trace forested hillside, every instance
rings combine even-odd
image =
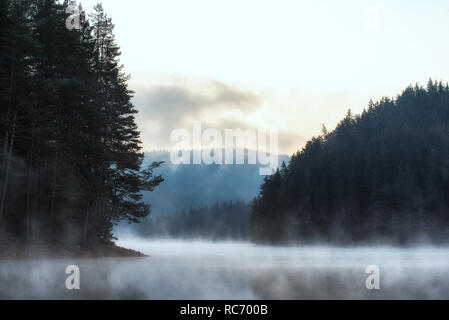
[[[43,240],[87,246],[111,241],[113,224],[121,220],[137,222],[149,213],[149,206],[141,201],[141,190],[151,190],[161,182],[162,178],[153,176],[152,170],[160,164],[156,162],[145,170],[141,170],[143,155],[140,151],[139,133],[134,118],[136,111],[131,102],[133,92],[127,86],[128,77],[119,62],[120,52],[113,33],[114,26],[100,5],[96,5],[94,12],[88,16],[80,6],[80,28],[69,30],[66,26],[66,8],[70,1],[38,0],[8,1],[2,0],[0,11],[0,143],[1,147],[0,224],[0,234],[12,236],[27,242]]]
[[[378,241],[404,244],[417,241],[449,242],[449,85],[430,81],[426,88],[416,86],[407,88],[394,99],[384,98],[378,102],[371,102],[361,115],[353,115],[350,111],[332,132],[328,132],[323,127],[323,134],[310,140],[305,147],[294,155],[289,163],[271,176],[265,178],[258,198],[254,201],[251,222],[253,240],[263,242],[281,242],[290,241],[299,242],[364,243]]]
[[[170,163],[170,151],[154,151],[150,152],[145,152],[145,158],[143,164],[150,164],[156,161],[166,161],[163,165],[154,172],[161,174],[164,178],[165,182],[153,192],[144,192],[143,201],[152,203],[152,217],[162,215],[171,215],[178,211],[187,210],[191,207],[211,206],[218,202],[224,202],[229,200],[238,201],[249,202],[257,195],[260,185],[263,181],[263,176],[260,175],[259,170],[260,166],[247,164],[241,165],[234,164],[222,165],[215,164],[211,165],[204,164],[194,165],[183,164],[177,165]],[[287,155],[279,155],[279,164],[290,159]],[[245,163],[248,163],[247,159],[245,154]]]
[[[140,236],[157,238],[194,239],[229,240],[247,240],[249,237],[249,220],[251,212],[251,208],[250,204],[242,201],[226,201],[221,203],[217,202],[210,206],[192,207],[188,210],[177,211],[173,214],[154,216],[150,216],[146,219],[134,229]]]

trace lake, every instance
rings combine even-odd
[[[381,247],[368,248],[300,247],[269,247],[240,242],[177,241],[173,240],[148,240],[128,238],[118,241],[118,245],[143,252],[151,256],[144,258],[60,259],[48,260],[0,261],[0,299],[201,299],[391,299],[449,299],[449,249],[425,247],[409,249]],[[80,290],[68,291],[65,286],[67,276],[64,271],[68,265],[77,265],[80,270]],[[377,265],[380,271],[380,290],[368,290],[365,284],[367,277],[366,266]]]

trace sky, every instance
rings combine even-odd
[[[103,2],[104,9],[115,25],[116,38],[122,52],[121,62],[132,77],[128,85],[135,91],[134,101],[144,150],[171,149],[170,133],[177,128],[192,131],[192,121],[202,121],[204,128],[227,129],[274,129],[279,131],[279,153],[291,154],[302,148],[311,137],[319,135],[323,124],[330,130],[343,118],[349,108],[355,113],[360,113],[371,98],[375,101],[385,96],[394,97],[408,85],[418,83],[425,86],[429,78],[449,82],[449,1],[434,0],[430,1],[398,0],[393,1],[329,0],[311,1],[289,0],[263,1],[163,0],[108,0]],[[83,9],[90,11],[98,0],[82,0]]]

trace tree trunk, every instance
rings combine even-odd
[[[6,198],[6,193],[8,184],[10,163],[11,163],[11,159],[15,136],[15,129],[17,114],[17,109],[14,113],[11,131],[11,139],[9,143],[9,153],[8,149],[9,127],[7,130],[5,142],[4,147],[4,157],[2,160],[4,166],[2,166],[2,182],[0,200],[0,231],[1,229],[2,221]],[[9,76],[9,85],[8,92],[9,96],[8,107],[8,120],[9,122],[12,109],[13,94],[15,71],[15,55],[16,43],[14,42],[12,46],[12,50],[11,55],[12,57],[10,67],[11,68]]]
[[[34,152],[34,126],[33,126],[31,138],[31,144],[30,157],[28,167],[28,179],[27,190],[26,213],[26,236],[27,242],[30,242],[31,236],[31,213],[32,209],[33,187],[33,164],[34,158],[33,160]]]
[[[53,177],[51,189],[50,202],[50,208],[49,229],[49,233],[51,237],[53,233],[54,214],[55,200],[57,178],[57,174],[58,154],[58,150],[57,152],[56,150],[55,155],[53,170]]]
[[[84,247],[87,248],[88,248],[88,232],[89,218],[90,202],[88,199],[87,204],[86,213],[85,217],[84,234]]]
[[[1,177],[0,181],[3,181],[5,173],[6,164],[8,149],[9,131],[7,130],[5,135],[5,139],[3,149],[2,155],[1,170],[1,174],[0,172]],[[9,112],[8,114],[8,119],[9,117]]]
[[[1,227],[4,210],[5,206],[6,196],[8,184],[10,167],[11,161],[14,142],[15,136],[16,127],[17,111],[15,111],[13,119],[12,130],[11,139],[8,152],[6,161],[4,178],[3,183],[1,190],[0,207],[0,227]]]

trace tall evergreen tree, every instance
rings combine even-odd
[[[2,146],[0,200],[0,231],[31,241],[36,238],[87,245],[113,240],[112,226],[122,219],[137,222],[149,213],[149,205],[142,202],[141,190],[151,190],[164,180],[159,176],[153,176],[153,170],[162,164],[158,162],[141,171],[142,157],[138,130],[134,116],[136,112],[131,102],[132,92],[127,85],[129,77],[124,74],[119,63],[120,51],[113,34],[113,24],[100,5],[96,6],[90,22],[80,5],[80,28],[69,30],[66,26],[66,7],[76,5],[74,1],[35,0],[11,1],[1,8],[1,15],[6,16],[8,32],[1,30],[0,37],[2,60],[0,66],[2,108],[0,113]]]

